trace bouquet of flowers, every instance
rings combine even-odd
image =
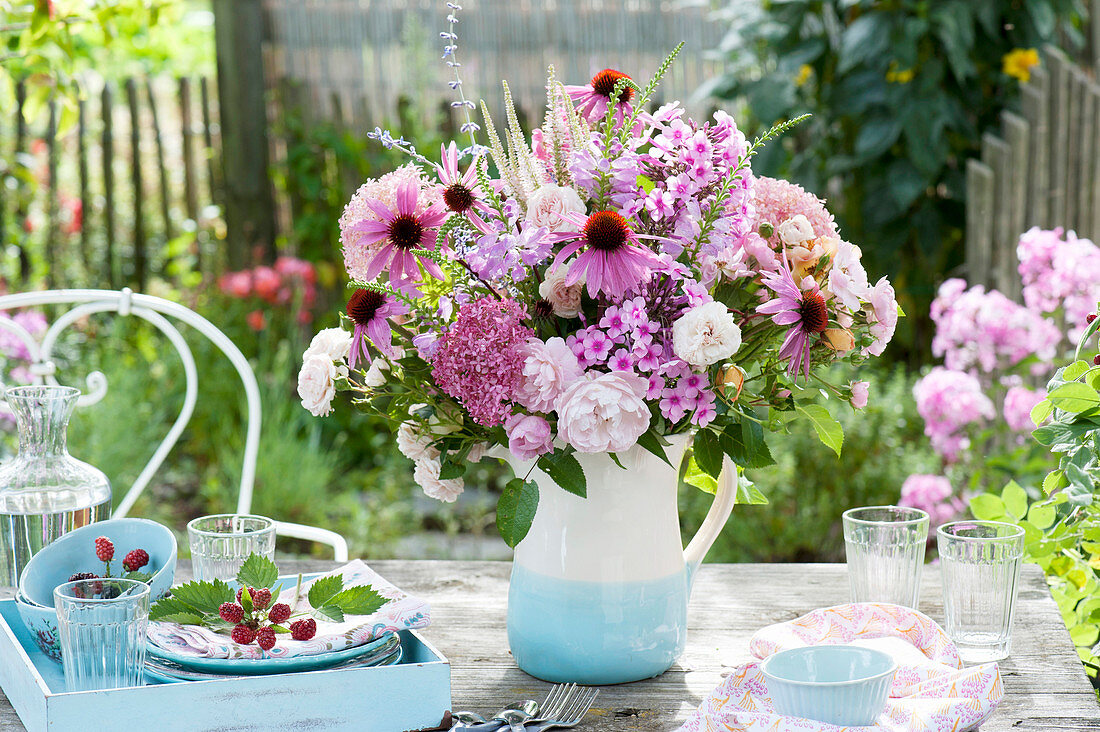
[[[758,467],[772,462],[763,434],[797,418],[811,419],[823,441],[839,453],[841,428],[813,398],[824,390],[861,408],[867,402],[867,383],[830,384],[816,373],[839,358],[858,363],[882,351],[892,336],[900,312],[887,279],[871,284],[855,244],[843,240],[823,202],[795,184],[753,175],[749,162],[762,144],[799,120],[781,123],[751,144],[725,111],[703,121],[691,119],[677,101],[646,112],[674,51],[644,89],[622,72],[607,68],[579,87],[560,84],[549,69],[545,122],[529,135],[521,129],[505,82],[506,125],[498,131],[483,104],[488,146],[481,145],[456,73],[456,83],[472,144],[462,150],[453,142],[430,161],[406,141],[376,129],[381,143],[407,151],[413,162],[360,187],[340,219],[344,261],[352,285],[343,327],[320,331],[305,354],[298,387],[304,406],[317,416],[328,414],[335,391],[351,391],[357,408],[393,420],[399,449],[415,463],[414,479],[430,497],[453,502],[462,491],[466,466],[499,445],[521,460],[533,460],[564,489],[584,496],[587,484],[574,452],[616,454],[637,445],[664,458],[668,435],[692,433],[692,472],[704,481],[718,477],[726,454],[739,466]],[[510,546],[523,539],[537,506],[538,486],[521,475],[507,485],[498,505],[498,526]],[[456,71],[454,38],[444,52]]]

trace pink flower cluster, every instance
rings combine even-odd
[[[315,269],[310,262],[290,256],[279,256],[273,266],[261,265],[250,269],[226,273],[219,278],[218,286],[223,293],[236,299],[258,298],[268,305],[288,306],[297,301],[301,308],[298,314],[298,322],[307,323],[313,319],[309,309],[315,303],[317,294]],[[249,326],[260,331],[266,324],[263,309],[257,309],[248,315]]]
[[[928,513],[930,518],[929,531],[929,539],[933,539],[937,527],[954,519],[963,513],[966,504],[958,497],[954,495],[950,481],[944,476],[924,474],[913,474],[906,479],[901,488],[901,495],[898,505],[921,509]]]
[[[984,393],[978,380],[970,374],[941,367],[935,367],[914,385],[914,393],[918,412],[925,422],[925,433],[930,439],[935,450],[949,462],[955,462],[960,451],[968,447],[970,442],[964,430],[968,425],[995,418],[994,405]]]
[[[1003,415],[1006,423],[1013,432],[1030,432],[1035,426],[1031,419],[1031,412],[1034,407],[1045,398],[1045,393],[1022,386],[1013,386],[1006,393],[1003,405]]]
[[[1063,308],[1065,321],[1070,328],[1069,339],[1075,343],[1084,331],[1086,315],[1095,311],[1100,297],[1100,248],[1090,240],[1077,238],[1074,232],[1066,232],[1061,228],[1044,230],[1034,227],[1020,237],[1017,249],[1019,271],[1023,284],[1023,298],[1028,307],[1046,313],[1052,313]]]
[[[521,348],[535,332],[522,323],[528,316],[520,304],[511,299],[499,300],[485,296],[464,305],[450,328],[440,339],[432,361],[432,375],[439,388],[460,402],[478,424],[489,427],[503,424],[511,412],[509,405],[522,384],[524,359]]]
[[[931,316],[937,328],[932,345],[933,355],[942,356],[948,369],[963,371],[978,368],[985,373],[1011,367],[1032,354],[1047,363],[1055,357],[1061,334],[1053,323],[1033,310],[1017,304],[996,290],[987,291],[981,286],[968,287],[962,279],[948,279],[941,285],[931,308]]]

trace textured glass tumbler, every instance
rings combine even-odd
[[[882,602],[917,608],[921,575],[929,529],[929,515],[920,509],[892,506],[876,506],[851,509],[843,513],[843,527],[851,598],[851,602]]]
[[[945,623],[947,634],[957,646],[961,658],[968,663],[979,663],[1006,658],[1010,652],[1012,627],[1020,567],[1024,546],[1024,531],[1016,525],[989,521],[962,521],[942,525],[936,533],[943,582]]]
[[[150,588],[146,583],[124,579],[105,579],[101,580],[81,580],[62,584],[53,590],[64,673],[67,691],[84,691],[143,686],[150,601]]]
[[[234,514],[223,514],[195,518],[187,526],[192,559],[194,579],[198,581],[210,581],[217,579],[228,581],[235,578],[244,560],[253,553],[269,559],[274,559],[275,541],[275,524],[273,520],[261,516]]]

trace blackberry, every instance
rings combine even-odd
[[[79,572],[70,576],[68,581],[71,582],[83,580],[99,579],[99,575],[89,572]]]

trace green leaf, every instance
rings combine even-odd
[[[734,463],[745,468],[761,468],[776,464],[765,441],[762,424],[744,417],[739,424],[729,424],[721,437],[721,447]]]
[[[168,596],[154,603],[150,610],[150,620],[164,620],[170,616],[185,615],[194,615],[199,616],[201,621],[202,613],[195,608],[173,596]],[[169,622],[178,622],[176,621],[166,621]]]
[[[341,573],[336,575],[321,577],[314,581],[310,587],[308,594],[308,599],[311,606],[315,609],[319,609],[330,602],[332,598],[343,590],[343,578]]]
[[[242,587],[265,588],[270,589],[277,580],[279,575],[278,569],[274,562],[253,552],[243,563],[237,574],[237,581]]]
[[[735,504],[759,505],[763,505],[769,502],[767,498],[760,490],[756,488],[753,482],[749,480],[742,470],[738,470]]]
[[[1065,382],[1075,381],[1090,370],[1090,364],[1083,360],[1077,360],[1063,369],[1061,377]]]
[[[389,602],[370,586],[355,586],[346,589],[331,598],[328,604],[338,607],[347,615],[369,615],[375,612]]]
[[[839,422],[834,419],[827,409],[823,406],[815,404],[804,405],[796,404],[796,410],[809,419],[822,443],[834,451],[839,458],[843,443],[843,429]]]
[[[450,460],[451,455],[441,463],[439,478],[443,480],[458,478],[462,477],[467,472],[467,465],[463,462],[454,462]]]
[[[1047,529],[1053,524],[1056,517],[1055,509],[1050,505],[1043,503],[1037,503],[1032,506],[1028,514],[1028,521],[1038,529],[1043,530]]]
[[[1069,382],[1059,386],[1049,393],[1048,398],[1056,408],[1073,413],[1079,413],[1100,405],[1100,394],[1094,389],[1080,382]]]
[[[579,462],[572,453],[565,450],[555,449],[553,452],[540,456],[536,465],[551,478],[558,486],[571,493],[585,499],[587,487],[584,471]]]
[[[1065,485],[1063,470],[1053,470],[1044,479],[1042,486],[1043,491],[1048,496]]]
[[[1026,516],[1028,507],[1028,500],[1026,491],[1014,481],[1010,481],[1003,490],[1002,495],[1002,500],[1007,511],[1014,519],[1021,519]]]
[[[980,520],[1000,520],[1006,517],[1006,507],[1004,501],[998,496],[989,493],[985,493],[972,497],[969,502],[971,510],[975,517]]]
[[[701,429],[696,433],[693,443],[694,458],[700,469],[712,477],[716,479],[720,476],[723,464],[724,454],[718,436],[709,429]]]
[[[507,483],[497,505],[496,523],[501,536],[510,547],[514,548],[527,535],[537,510],[539,495],[537,485],[533,482],[515,478]]]
[[[340,623],[344,621],[344,613],[338,606],[327,604],[313,609],[313,615],[319,619],[325,619],[333,622]]]
[[[653,430],[649,430],[641,435],[638,440],[638,445],[652,454],[656,456],[671,467],[676,468],[669,459],[661,442]]]
[[[1031,421],[1038,427],[1050,415],[1053,410],[1053,405],[1049,400],[1045,398],[1033,407],[1030,414]]]
[[[655,182],[644,175],[639,175],[637,178],[637,185],[647,194],[651,193],[655,187]]]
[[[186,604],[199,613],[217,615],[221,604],[235,600],[235,592],[224,582],[219,579],[212,582],[190,582],[173,588],[171,598]]]
[[[154,618],[153,609],[151,609],[149,619],[162,622],[177,623],[183,625],[201,625],[204,620],[204,616],[191,612],[184,611],[176,612],[159,612]]]
[[[717,480],[700,469],[695,459],[693,453],[686,462],[682,478],[684,482],[697,488],[707,493],[714,495],[717,491]]]
[[[240,602],[241,607],[245,610],[246,615],[252,613],[254,606],[252,599],[251,593],[247,587],[243,587],[241,591]]]

